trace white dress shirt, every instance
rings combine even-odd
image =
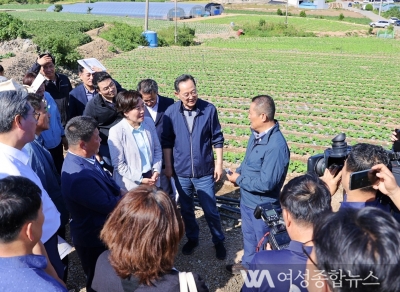
[[[43,231],[41,239],[43,243],[47,242],[56,232],[60,226],[60,214],[42,184],[39,178],[29,165],[28,163],[29,157],[25,149],[19,150],[10,146],[0,143],[0,179],[4,178],[11,175],[16,176],[21,176],[29,179],[35,183],[41,189],[42,193],[41,197],[43,206],[44,220],[42,231]]]
[[[158,107],[159,103],[159,97],[157,94],[157,100],[156,104],[152,107],[148,107],[146,104],[146,107],[148,110],[154,122],[155,122],[157,114]]]

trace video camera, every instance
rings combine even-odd
[[[332,168],[336,166],[343,167],[344,163],[348,156],[352,148],[352,147],[347,145],[346,136],[343,132],[332,139],[332,147],[325,150],[323,154],[317,154],[312,156],[308,158],[307,165],[307,171],[315,173],[319,176],[323,176],[324,172],[326,168]],[[388,150],[387,153],[391,164],[386,166],[392,171],[398,185],[400,185],[400,152],[394,152]]]
[[[290,240],[291,240],[288,234],[282,217],[281,216],[282,211],[280,205],[276,205],[271,203],[264,203],[257,206],[254,211],[254,216],[257,220],[261,218],[270,228],[270,232],[268,236],[268,240],[273,250],[281,250],[289,246]]]
[[[325,150],[323,154],[317,154],[310,157],[307,162],[307,171],[316,173],[319,176],[323,176],[325,169],[328,168],[328,169],[333,167],[338,166],[342,168],[346,159],[348,155],[351,150],[351,146],[348,146],[346,141],[346,136],[343,132],[332,139],[332,147]]]

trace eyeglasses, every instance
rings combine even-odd
[[[193,91],[180,94],[184,97],[187,98],[190,96],[197,96],[197,94],[198,94],[196,90],[193,90]]]
[[[113,81],[106,87],[102,88],[102,91],[109,91],[109,90],[114,88],[115,87],[115,83]]]
[[[317,267],[317,265],[314,260],[313,260],[308,252],[307,253],[306,246],[307,244],[313,241],[314,240],[309,240],[311,241],[308,241],[302,244],[302,250],[303,252],[315,267]]]
[[[36,119],[34,120],[38,121],[41,114],[34,111],[32,114],[28,114],[26,115],[31,115]]]

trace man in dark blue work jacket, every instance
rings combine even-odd
[[[179,201],[181,205],[181,212],[185,225],[186,236],[189,241],[182,247],[182,253],[186,255],[192,254],[199,243],[199,227],[196,221],[194,210],[193,196],[196,191],[200,203],[203,209],[205,218],[212,234],[212,240],[216,249],[216,257],[221,260],[226,259],[226,250],[223,242],[225,237],[222,231],[219,213],[216,204],[214,181],[218,181],[222,176],[223,146],[224,140],[216,109],[212,104],[198,98],[195,80],[191,75],[182,75],[175,80],[175,94],[180,100],[172,105],[165,111],[163,123],[162,143],[165,167],[164,173],[169,178],[174,177],[176,186],[179,193]],[[215,165],[214,160],[213,147],[217,156]]]
[[[260,95],[253,98],[249,110],[249,115],[250,125],[253,133],[250,137],[244,159],[239,168],[232,174],[228,176],[229,181],[236,184],[240,187],[241,197],[240,205],[242,222],[242,229],[244,244],[244,252],[241,265],[228,265],[227,268],[230,272],[237,274],[244,268],[248,268],[253,257],[258,243],[266,232],[269,230],[261,219],[256,219],[253,214],[257,205],[264,203],[277,203],[279,194],[285,180],[289,164],[290,155],[288,147],[285,139],[280,131],[278,122],[274,120],[275,110],[275,104],[272,98],[267,95]]]

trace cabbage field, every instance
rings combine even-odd
[[[224,40],[220,39],[211,40],[202,46],[185,48],[165,48],[136,50],[106,61],[106,65],[110,70],[115,78],[127,88],[134,88],[141,78],[154,78],[160,84],[160,93],[173,96],[173,80],[182,73],[189,73],[197,78],[199,95],[216,105],[226,138],[225,161],[235,163],[239,162],[243,157],[250,131],[247,116],[250,99],[259,94],[271,94],[277,105],[277,118],[291,149],[291,161],[290,172],[305,172],[305,163],[308,157],[330,146],[332,137],[341,132],[347,133],[349,144],[364,142],[381,145],[388,149],[390,132],[399,125],[400,89],[400,74],[398,74],[400,61],[400,46],[398,40],[382,40],[374,38],[351,37],[345,38],[326,37],[322,38],[280,38],[253,39],[249,38]]]

